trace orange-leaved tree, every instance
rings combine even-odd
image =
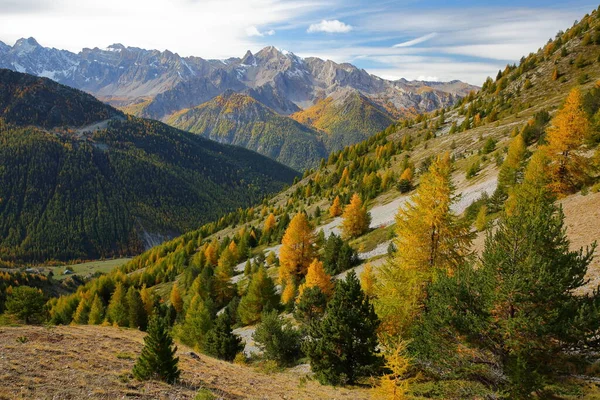
[[[298,280],[306,274],[308,267],[316,255],[315,240],[315,235],[305,213],[299,213],[294,216],[285,232],[282,241],[279,258],[280,262],[279,278],[281,283],[289,281],[291,279]]]
[[[330,216],[335,218],[336,217],[342,214],[342,210],[341,203],[339,196],[336,196],[330,208],[329,209]]]
[[[542,148],[549,160],[548,173],[551,181],[549,187],[558,197],[577,191],[589,178],[588,173],[590,161],[585,155],[585,142],[590,132],[590,123],[582,105],[582,96],[580,90],[575,88],[568,95],[564,104],[552,120],[546,136],[547,144]]]
[[[326,273],[323,266],[322,262],[315,258],[309,266],[305,281],[299,288],[298,300],[300,299],[305,289],[312,287],[319,287],[323,293],[327,296],[331,295],[333,291],[333,284],[331,276]]]
[[[344,209],[342,225],[341,229],[343,238],[352,238],[357,237],[363,234],[368,230],[370,223],[370,216],[362,202],[359,195],[355,193],[352,197],[350,203]]]

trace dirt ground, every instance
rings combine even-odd
[[[189,347],[180,346],[178,352],[183,383],[171,386],[157,381],[140,382],[131,377],[131,370],[142,347],[144,333],[134,330],[94,326],[62,326],[49,328],[40,326],[24,326],[20,327],[0,327],[0,399],[119,399],[123,398],[142,399],[193,399],[200,388],[208,388],[220,399],[369,399],[369,394],[366,389],[332,388],[304,378],[297,372],[267,374],[256,371],[253,367],[235,365],[200,355],[192,358]]]

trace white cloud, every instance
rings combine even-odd
[[[34,37],[43,45],[79,52],[83,47],[105,47],[113,43],[121,43],[128,46],[162,50],[168,49],[183,56],[200,56],[206,58],[224,58],[243,55],[247,49],[255,51],[265,46],[260,36],[248,36],[247,27],[273,27],[297,18],[305,18],[311,13],[322,9],[323,5],[315,0],[110,0],[34,0],[39,3],[44,2],[54,4],[51,10],[41,7],[11,12],[0,12],[0,40],[10,44],[22,37]],[[270,36],[270,31],[262,32],[265,38]]]
[[[250,26],[246,28],[246,32],[247,36],[253,37],[254,36],[262,37],[267,36],[271,36],[275,34],[275,32],[273,29],[261,32],[256,26]]]
[[[322,32],[331,33],[346,33],[350,32],[353,28],[352,26],[338,20],[323,20],[316,24],[311,24],[307,30],[308,33]]]
[[[408,41],[394,45],[393,47],[397,48],[404,47],[410,47],[427,41],[431,39],[436,37],[438,34],[435,32],[428,34],[409,41]]]

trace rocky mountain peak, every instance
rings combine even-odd
[[[17,41],[13,47],[13,49],[16,53],[20,55],[24,55],[32,52],[41,47],[39,43],[32,37],[28,38],[22,38]]]
[[[253,66],[256,66],[256,60],[254,56],[250,50],[248,50],[244,56],[241,61],[241,64]]]
[[[117,43],[110,45],[107,48],[107,50],[112,51],[121,51],[126,50],[126,48],[123,44]]]

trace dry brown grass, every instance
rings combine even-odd
[[[179,346],[178,354],[182,371],[182,384],[172,386],[157,381],[139,382],[131,377],[131,369],[142,347],[144,333],[134,330],[93,326],[63,326],[48,328],[37,326],[0,327],[0,399],[116,399],[121,398],[144,399],[193,399],[199,388],[208,388],[221,398],[232,399],[369,399],[368,389],[359,388],[332,388],[313,381],[303,381],[300,374],[289,372],[267,375],[256,371],[252,367],[235,365],[200,355],[198,360],[190,356],[190,348]],[[25,344],[18,341],[18,337],[27,337]]]

